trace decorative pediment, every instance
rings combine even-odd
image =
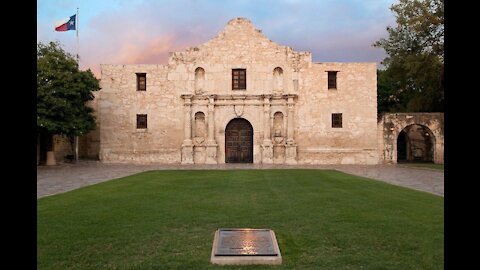
[[[169,63],[182,62],[223,62],[225,63],[234,62],[239,64],[244,63],[248,63],[262,59],[274,61],[278,61],[279,55],[285,60],[297,61],[301,58],[306,57],[307,61],[311,61],[311,52],[296,52],[291,47],[280,45],[272,41],[263,34],[262,31],[255,28],[251,21],[245,18],[234,18],[228,22],[224,29],[216,36],[212,39],[200,45],[188,48],[185,52],[176,52],[170,53]]]

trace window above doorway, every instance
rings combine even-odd
[[[232,90],[246,90],[246,69],[232,69]]]

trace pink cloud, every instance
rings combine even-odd
[[[195,45],[187,39],[177,39],[174,35],[170,34],[150,39],[144,38],[146,39],[144,43],[136,42],[132,42],[125,39],[120,45],[113,48],[110,54],[106,55],[100,55],[97,51],[91,50],[87,53],[84,54],[85,60],[80,62],[83,64],[80,68],[85,69],[90,68],[99,79],[100,77],[100,64],[167,64],[169,52],[184,50],[186,46]]]
[[[173,35],[166,35],[149,40],[145,45],[135,46],[123,47],[121,51],[123,55],[121,53],[120,57],[124,62],[140,64],[142,63],[149,64],[166,63],[168,59],[168,52],[172,50],[175,41]]]
[[[101,14],[91,20],[86,28],[89,28],[88,32],[82,37],[80,50],[81,58],[81,68],[84,69],[90,68],[99,79],[100,77],[100,64],[167,64],[169,52],[183,50],[189,46],[197,45],[201,38],[196,35],[195,32],[182,30],[177,27],[168,27],[161,24],[150,26],[147,25],[146,20],[139,20],[137,15],[133,11],[129,13],[123,14],[121,18],[116,14]],[[205,33],[200,30],[199,33]]]

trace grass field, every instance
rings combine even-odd
[[[334,171],[306,170],[212,170],[208,171],[151,171],[102,183],[65,193],[39,199],[37,203],[37,266],[39,270],[55,269],[341,269],[444,269],[444,202],[442,197]],[[217,228],[269,228],[275,231],[283,259],[282,266],[216,266],[209,263],[214,233]]]

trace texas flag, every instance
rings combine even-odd
[[[64,19],[64,20],[57,24],[56,28],[55,26],[55,31],[61,31],[76,30],[76,15],[74,15],[69,18]]]

